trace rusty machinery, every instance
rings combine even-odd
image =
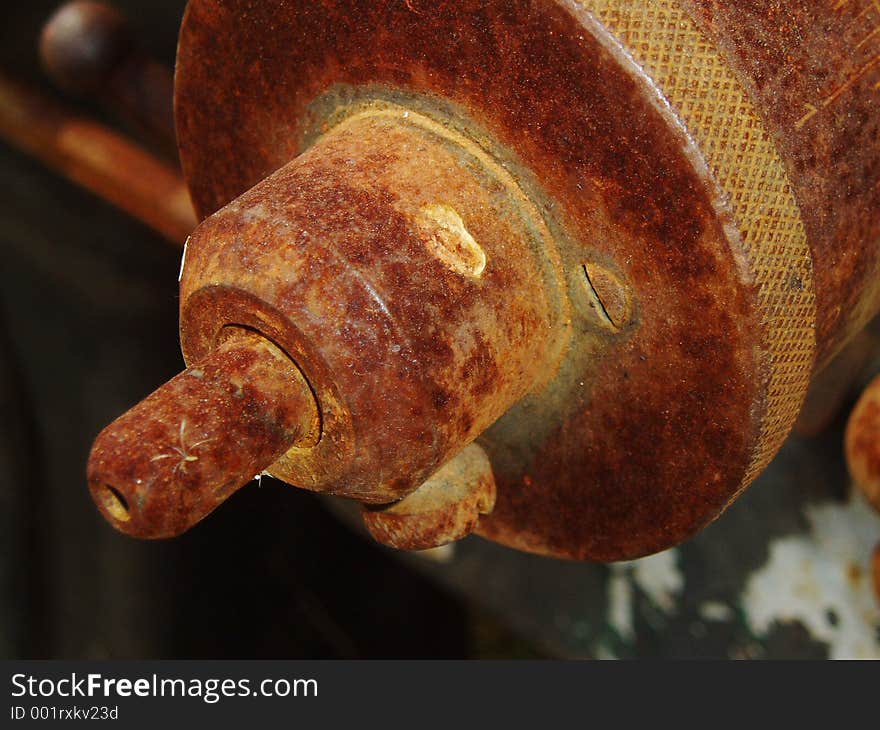
[[[176,131],[184,177],[201,223],[187,240],[181,269],[180,336],[187,369],[104,430],[95,443],[87,471],[99,510],[117,529],[141,537],[170,537],[189,528],[263,471],[297,487],[360,502],[365,523],[378,540],[401,549],[429,548],[475,533],[520,550],[565,558],[610,561],[642,556],[680,543],[714,520],[770,462],[798,417],[812,381],[880,308],[880,43],[872,3],[843,0],[634,0],[491,0],[423,3],[418,0],[190,0],[182,26],[175,83]],[[50,71],[68,86],[99,91],[162,136],[161,72],[122,43],[117,16],[92,2],[67,7],[47,28],[43,48]],[[174,238],[189,232],[190,218],[173,172],[132,148],[118,151],[154,168],[153,199],[136,166],[115,165],[98,176],[67,147],[64,169]],[[847,444],[854,470],[877,504],[877,396],[854,418]]]

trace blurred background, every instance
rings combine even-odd
[[[880,657],[880,610],[871,585],[869,556],[880,535],[880,521],[849,489],[840,436],[848,407],[819,437],[791,439],[772,467],[718,523],[681,548],[641,561],[617,566],[577,565],[517,554],[475,538],[428,555],[401,555],[375,545],[315,497],[268,478],[245,488],[199,527],[172,542],[141,543],[117,534],[100,518],[89,497],[83,472],[92,441],[102,427],[183,367],[177,339],[177,281],[181,250],[0,139],[0,602],[0,656],[7,658],[366,658],[675,657],[760,658]],[[102,106],[66,96],[47,82],[37,52],[40,28],[58,4],[53,0],[6,4],[0,35],[0,72],[115,128],[130,131]],[[118,0],[147,51],[171,67],[185,0]]]

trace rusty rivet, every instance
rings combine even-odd
[[[604,327],[614,332],[619,332],[629,324],[632,318],[632,302],[629,288],[618,276],[605,267],[595,263],[587,262],[581,268],[580,276],[582,288],[586,295],[588,305],[595,313]]]

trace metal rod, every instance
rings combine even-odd
[[[295,446],[308,447],[321,432],[316,400],[297,366],[269,340],[246,330],[232,329],[233,336],[205,358],[183,372],[107,427],[97,438],[89,461],[88,476],[92,495],[105,517],[120,531],[141,538],[173,537],[188,529]]]
[[[187,189],[179,173],[121,135],[97,123],[83,118],[0,74],[0,137],[39,159],[49,167],[148,225],[170,241],[181,245],[198,224]]]

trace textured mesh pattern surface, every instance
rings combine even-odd
[[[727,199],[729,210],[738,226],[749,263],[759,288],[758,297],[763,328],[763,346],[769,381],[760,439],[743,484],[743,489],[769,463],[792,428],[809,386],[815,347],[815,301],[811,255],[799,209],[778,152],[748,96],[724,57],[674,0],[584,0],[580,3],[615,35],[642,69],[652,78],[694,138]]]

